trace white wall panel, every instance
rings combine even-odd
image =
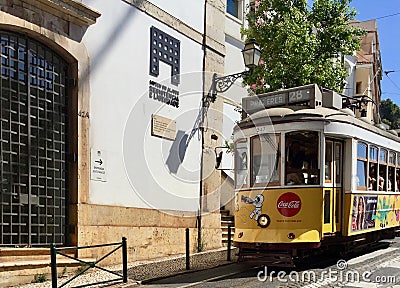
[[[202,69],[203,53],[200,45],[122,1],[85,1],[91,7],[97,10],[102,14],[98,21],[88,29],[83,40],[89,52],[90,58],[90,73],[86,76],[90,78],[90,147],[107,152],[107,182],[90,181],[90,203],[177,210],[197,210],[198,203],[200,172],[201,140],[196,129],[196,125],[202,94]],[[180,65],[181,77],[179,87],[170,83],[170,66],[161,62],[159,77],[149,76],[150,50],[150,26],[154,26],[180,41]],[[173,107],[149,98],[148,89],[150,79],[180,92],[180,108]],[[177,139],[173,141],[151,136],[151,114],[156,114],[176,121]]]

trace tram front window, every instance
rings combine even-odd
[[[252,184],[255,185],[259,184],[268,185],[279,185],[280,183],[279,169],[280,157],[279,147],[280,137],[279,135],[268,134],[265,134],[254,137],[252,140]]]
[[[319,140],[318,133],[311,131],[302,131],[298,132],[286,133],[286,168],[285,172],[286,177],[285,181],[286,185],[311,185],[319,183],[318,156]]]

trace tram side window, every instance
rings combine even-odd
[[[342,156],[341,154],[342,148],[342,144],[340,143],[335,143],[335,156],[334,154],[335,160],[334,158],[335,164],[334,166],[335,170],[335,180],[336,184],[340,184],[342,180],[342,171],[340,167],[341,167]],[[336,210],[337,213],[340,210]],[[337,219],[339,219],[338,216]]]
[[[247,185],[248,165],[248,151],[247,144],[246,140],[240,140],[235,143],[235,175],[236,187],[239,188]]]
[[[374,146],[370,146],[369,151],[369,161],[368,182],[368,190],[377,191],[377,182],[378,176],[377,178],[378,168],[378,148]]]
[[[378,190],[381,191],[385,191],[388,189],[387,172],[387,152],[385,149],[381,149],[379,153],[379,169],[378,186]]]
[[[328,141],[326,142],[325,155],[325,182],[330,183],[332,182],[332,175],[333,165],[332,161],[333,147],[333,143],[332,141]]]
[[[286,177],[285,181],[286,185],[302,185],[306,184],[308,185],[319,184],[318,154],[319,148],[319,137],[317,132],[313,131],[301,131],[297,132],[286,133],[286,149],[285,160],[286,158],[285,173]]]
[[[366,187],[367,181],[367,176],[366,178],[367,172],[367,146],[365,143],[359,142],[357,145],[357,189],[360,190],[367,190],[367,185]]]
[[[252,184],[255,185],[260,184],[272,186],[275,185],[280,185],[280,135],[268,134],[263,134],[253,138],[251,143],[252,145]]]
[[[396,163],[397,163],[396,168],[396,177],[395,188],[395,192],[399,192],[400,184],[400,154],[397,154],[397,158]]]
[[[388,176],[387,187],[387,191],[394,191],[395,187],[395,173],[396,175],[395,166],[395,153],[391,151],[389,152],[388,165]]]

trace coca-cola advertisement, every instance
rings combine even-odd
[[[302,205],[300,197],[296,194],[291,192],[288,192],[283,194],[278,198],[277,203],[277,209],[281,215],[288,217],[290,217],[294,216],[299,213],[301,209],[301,205]]]

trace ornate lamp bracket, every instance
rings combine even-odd
[[[211,102],[215,102],[217,94],[218,93],[223,93],[227,91],[234,83],[237,79],[241,77],[244,78],[250,74],[250,70],[245,71],[225,76],[220,76],[218,77],[216,73],[213,74],[212,85],[211,97],[210,98]]]

